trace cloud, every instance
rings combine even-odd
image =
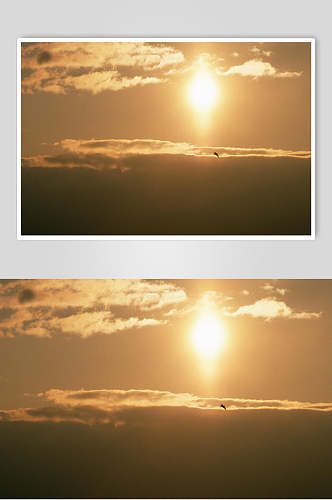
[[[136,76],[132,78],[125,77],[121,77],[117,71],[105,71],[103,72],[96,72],[92,74],[87,74],[75,77],[67,77],[65,81],[65,85],[71,88],[74,88],[79,91],[88,91],[94,94],[96,94],[106,90],[116,91],[127,88],[139,86],[143,86],[149,84],[161,83],[164,80],[154,77],[148,77]],[[59,93],[66,93],[63,91],[59,91]]]
[[[138,329],[143,327],[161,325],[166,324],[166,321],[152,318],[147,318],[139,319],[138,317],[120,318],[115,317],[112,313],[108,313],[105,311],[84,311],[63,318],[55,317],[46,317],[44,321],[42,319],[38,320],[39,327],[30,327],[27,334],[44,337],[49,337],[51,332],[59,331],[63,334],[79,335],[82,339],[94,335],[101,334],[108,335],[125,330]]]
[[[37,59],[38,64],[44,64],[50,62],[52,58],[52,55],[47,51],[43,51],[38,54]]]
[[[200,71],[205,69],[221,77],[235,75],[239,75],[245,77],[251,77],[254,79],[261,77],[284,78],[295,78],[300,77],[303,73],[303,71],[296,71],[284,70],[279,67],[275,67],[269,61],[263,60],[270,57],[273,53],[271,50],[264,50],[259,47],[256,46],[249,48],[251,58],[236,65],[225,64],[225,59],[208,53],[202,53],[193,61],[191,65],[181,69],[182,72],[187,71]],[[240,58],[240,53],[235,51],[230,54],[233,58]]]
[[[262,49],[255,46],[251,48],[248,50],[257,56],[259,55],[269,57],[272,55],[272,51],[266,51]]]
[[[287,78],[296,78],[301,76],[302,72],[281,71],[276,68],[269,62],[265,62],[259,59],[252,59],[247,61],[246,61],[240,65],[232,66],[226,71],[220,71],[219,69],[219,74],[223,76],[239,75],[245,77],[252,77],[256,79],[260,77]]]
[[[303,72],[284,71],[261,59],[272,56],[272,51],[259,48],[255,46],[249,49],[254,58],[244,62],[240,65],[231,66],[226,70],[222,65],[225,59],[210,53],[202,53],[191,62],[186,63],[183,53],[178,49],[165,43],[140,42],[43,42],[42,43],[22,44],[22,78],[21,85],[23,93],[46,92],[56,94],[69,94],[73,92],[85,92],[96,94],[105,91],[119,91],[123,89],[166,82],[171,75],[208,68],[220,76],[238,75],[256,78],[263,76],[277,78],[295,78],[301,76]],[[241,55],[235,51],[231,55],[236,58]]]
[[[60,145],[63,150],[73,153],[79,153],[90,154],[98,152],[99,154],[109,155],[114,158],[133,155],[142,155],[163,154],[182,155],[211,157],[216,149],[222,157],[246,157],[250,156],[273,157],[295,157],[308,158],[311,152],[305,151],[296,151],[268,148],[242,148],[219,146],[212,146],[208,147],[200,146],[196,146],[186,142],[178,143],[174,142],[148,139],[119,139],[97,140],[93,139],[87,140],[64,139]]]
[[[22,280],[22,282],[0,283],[0,296],[2,308],[0,310],[0,335],[10,337],[18,335],[30,335],[42,337],[49,337],[56,333],[78,335],[84,338],[97,334],[110,334],[126,330],[166,324],[167,320],[154,317],[154,312],[167,309],[186,302],[187,298],[186,293],[181,288],[169,283],[157,280],[152,281],[138,280]]]
[[[193,71],[211,68],[216,68],[220,63],[224,61],[224,57],[219,57],[214,54],[208,53],[201,53],[193,62],[191,66],[187,69]]]
[[[282,296],[283,296],[290,290],[288,290],[284,288],[278,288],[273,285],[270,283],[265,283],[261,288],[265,291],[269,293],[276,293]]]
[[[187,307],[181,308],[173,308],[164,313],[164,316],[167,317],[182,317],[194,312],[195,308],[195,306],[193,305],[188,305]]]
[[[111,313],[107,314],[105,311],[87,312],[86,311],[63,318],[55,318],[48,320],[44,330],[46,336],[49,330],[59,330],[64,334],[76,334],[83,338],[86,338],[98,334],[111,334],[116,332],[149,326],[153,326],[166,324],[166,321],[150,318],[139,319],[138,317],[129,317],[128,319],[120,318],[116,318]]]
[[[224,314],[233,317],[246,316],[250,316],[254,318],[262,318],[266,320],[270,320],[278,318],[295,319],[317,319],[321,317],[322,312],[297,312],[295,311],[283,301],[281,301],[275,298],[264,298],[257,301],[253,304],[241,306],[236,311],[232,312],[228,310],[224,310]]]
[[[71,406],[76,406],[80,404],[96,407],[103,410],[120,409],[127,407],[154,407],[158,406],[185,407],[203,410],[219,410],[221,402],[230,410],[253,409],[263,410],[264,409],[280,409],[284,410],[301,409],[307,409],[324,411],[332,411],[332,403],[317,403],[270,399],[272,400],[239,398],[227,398],[201,397],[188,393],[174,393],[169,391],[151,390],[147,389],[141,390],[137,389],[121,390],[117,389],[91,390],[71,390],[52,389],[38,394],[38,398],[44,399],[62,407]]]
[[[22,158],[22,167],[63,167],[70,168],[81,167],[99,170],[111,169],[126,172],[130,167],[125,161],[135,156],[150,155],[182,155],[196,157],[205,157],[215,161],[214,151],[218,151],[221,159],[232,158],[260,157],[265,158],[300,158],[307,159],[311,157],[310,151],[296,151],[268,148],[242,148],[219,146],[206,147],[193,145],[189,143],[179,143],[167,141],[148,139],[105,139],[101,140],[95,139],[86,140],[80,139],[64,139],[60,143],[52,144],[60,150],[52,155],[35,155]]]
[[[208,312],[214,311],[217,313],[221,306],[227,302],[233,300],[233,297],[225,295],[221,292],[218,292],[214,290],[209,290],[202,293],[197,300],[190,302],[192,303],[183,308],[174,308],[166,312],[163,316],[170,317],[181,317],[194,312],[198,312],[201,313],[205,311]]]
[[[96,303],[106,307],[115,306],[133,306],[145,311],[162,308],[175,303],[180,303],[186,300],[186,294],[183,289],[171,283],[160,280],[120,279],[64,279],[42,280],[23,280],[0,284],[0,295],[2,303],[17,304],[16,297],[20,297],[23,291],[28,287],[38,300],[38,305],[49,306],[52,298],[52,305],[58,307],[83,305],[90,306]]]
[[[19,292],[18,299],[21,304],[28,302],[30,302],[36,298],[35,294],[33,290],[29,288],[24,288]]]
[[[0,410],[0,421],[34,421],[77,422],[86,424],[107,423],[115,423],[123,425],[130,420],[128,410],[148,408],[184,408],[202,411],[220,411],[221,403],[225,405],[228,412],[243,410],[252,410],[261,411],[270,410],[285,411],[300,410],[320,412],[332,412],[332,402],[309,402],[272,399],[226,398],[201,397],[188,393],[174,393],[166,391],[143,389],[132,389],[126,390],[114,389],[92,390],[71,390],[51,389],[36,396],[40,399],[49,404],[38,408],[23,408],[12,410]]]
[[[95,94],[106,90],[117,91],[126,88],[163,82],[166,73],[182,64],[185,60],[182,52],[165,44],[157,43],[131,42],[41,42],[43,43],[22,44],[22,93],[48,92],[58,94],[67,94],[73,92],[88,92]],[[157,71],[159,76],[151,75]]]
[[[197,302],[197,307],[201,309],[207,309],[216,308],[220,306],[224,303],[233,300],[233,297],[225,295],[221,292],[213,291],[215,290],[211,290],[203,293],[200,297]]]
[[[230,157],[238,156],[243,157],[252,156],[275,157],[296,157],[307,158],[310,152],[306,151],[296,151],[268,148],[243,148],[220,146],[208,146],[210,147],[198,146],[184,142],[178,143],[170,141],[147,139],[105,139],[101,140],[93,139],[89,140],[69,139],[63,139],[60,144],[62,150],[72,153],[93,154],[97,153],[110,156],[114,158],[132,155],[171,154],[179,155],[204,156],[211,157],[216,149],[221,156]]]
[[[269,292],[273,291],[274,290],[274,286],[269,283],[265,283],[267,284],[264,284],[261,288],[266,291]]]
[[[9,318],[14,314],[16,310],[12,308],[8,307],[4,307],[0,309],[0,322],[5,320]]]
[[[109,335],[121,331],[168,324],[171,319],[188,315],[196,311],[215,310],[226,316],[235,317],[246,316],[271,320],[276,318],[295,319],[317,319],[321,317],[322,312],[295,311],[283,301],[273,297],[263,298],[252,304],[236,307],[225,305],[235,298],[213,290],[208,290],[193,300],[189,299],[182,288],[172,283],[158,280],[62,280],[25,280],[0,282],[0,336],[13,337],[19,335],[29,335],[48,338],[55,334],[76,335],[85,338],[99,334]],[[276,287],[268,282],[260,288],[269,293],[273,292],[283,296],[287,293],[286,289]],[[249,296],[249,290],[242,290],[240,295]]]
[[[67,139],[62,140],[60,145],[63,150],[73,153],[93,154],[97,153],[114,157],[115,158],[123,156],[143,154],[194,154],[193,150],[195,147],[187,143],[177,143],[169,141],[148,139],[107,139],[101,140],[93,139],[89,140]]]

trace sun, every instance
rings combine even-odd
[[[189,99],[192,105],[196,111],[202,112],[206,112],[210,111],[214,104],[217,98],[217,87],[213,78],[209,72],[205,71],[198,72],[190,84],[188,91]]]
[[[194,327],[192,337],[193,344],[196,351],[199,355],[205,358],[212,358],[218,355],[223,347],[225,342],[225,332],[223,326],[218,317],[215,313],[203,313],[198,319]]]

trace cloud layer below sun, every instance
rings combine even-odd
[[[65,167],[69,168],[82,167],[98,170],[109,169],[118,169],[125,172],[130,169],[130,159],[135,156],[152,155],[184,155],[188,157],[205,157],[215,161],[214,151],[218,152],[220,159],[253,157],[270,158],[293,158],[306,159],[311,157],[310,151],[296,151],[267,148],[242,148],[219,146],[205,147],[183,142],[180,143],[162,140],[144,139],[105,139],[101,140],[95,139],[88,140],[72,139],[65,139],[50,146],[55,150],[53,154],[28,156],[22,158],[22,167]]]
[[[173,393],[168,391],[131,389],[125,390],[106,389],[102,390],[69,390],[51,389],[37,395],[38,399],[49,404],[38,408],[22,408],[11,410],[0,410],[0,421],[30,421],[77,422],[85,424],[112,423],[116,425],[124,425],[131,422],[129,410],[149,408],[186,408],[191,410],[208,411],[225,411],[220,409],[221,404],[226,405],[227,411],[250,410],[262,411],[267,410],[291,411],[295,410],[323,412],[332,412],[332,402],[309,402],[282,400],[274,400],[235,398],[225,398],[201,397],[188,393]]]

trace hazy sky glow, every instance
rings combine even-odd
[[[96,42],[43,42],[22,44],[22,72],[23,112],[22,135],[23,156],[55,154],[61,142],[71,139],[80,140],[131,140],[138,139],[189,143],[198,147],[265,148],[310,151],[310,43],[210,43]],[[212,100],[208,110],[211,114],[209,130],[201,130],[195,126],[196,111],[189,93],[198,94],[203,81],[206,99]],[[214,100],[210,91],[216,94]]]
[[[0,387],[0,431],[5,452],[0,466],[17,470],[17,456],[25,457],[27,470],[30,462],[36,464],[46,460],[53,471],[38,479],[5,482],[5,496],[38,497],[37,488],[44,496],[133,497],[281,497],[330,496],[325,465],[330,461],[331,449],[317,444],[330,439],[325,437],[332,410],[331,387],[331,280],[2,280],[0,284]],[[311,466],[311,474],[302,475],[304,465],[295,450],[283,458],[283,451],[289,447],[305,450],[321,467]],[[265,462],[266,479],[252,483],[250,478],[259,476],[247,463],[247,447],[251,448],[253,466]],[[76,459],[87,470],[82,484],[76,476]],[[179,473],[167,487],[163,485],[165,477],[173,474],[174,459]],[[120,478],[127,473],[141,479],[125,485]],[[160,457],[154,465],[159,471],[152,473],[148,465],[156,454]],[[271,490],[271,484],[280,474],[287,479]],[[219,451],[218,442],[227,445],[227,458]],[[239,468],[243,467],[241,482],[233,483]],[[190,470],[200,468],[199,478],[193,480]],[[58,470],[63,480],[53,481],[52,476]],[[69,438],[73,448],[68,455],[66,442]],[[49,450],[43,437],[47,425]],[[92,455],[99,467],[89,465]],[[218,464],[229,472],[217,472]],[[21,449],[21,439],[30,445]],[[193,443],[201,453],[193,454]],[[83,452],[81,460],[76,455],[80,448]],[[226,412],[219,407],[226,404]]]
[[[331,320],[329,310],[331,282],[327,280],[266,280],[162,280],[13,280],[0,284],[1,309],[0,314],[0,342],[3,346],[1,364],[3,372],[1,376],[3,407],[19,406],[27,400],[40,407],[44,395],[48,401],[53,389],[59,389],[61,402],[65,402],[65,390],[79,389],[94,390],[107,389],[100,401],[111,405],[114,389],[143,391],[145,405],[153,391],[168,391],[171,403],[182,404],[186,399],[192,406],[200,394],[224,398],[280,400],[282,407],[287,406],[284,400],[303,402],[303,408],[309,403],[330,402],[327,384],[317,383],[323,375],[321,369],[313,376],[313,366],[322,366],[330,354],[327,330]],[[55,368],[59,364],[64,368],[69,363],[74,365],[66,375]],[[207,362],[212,371],[207,379],[200,371]],[[280,357],[284,360],[276,374],[274,367]],[[215,408],[213,399],[202,407]],[[316,354],[307,359],[304,353],[312,351]],[[19,367],[13,362],[19,355],[21,360]],[[24,363],[31,363],[30,376]],[[39,395],[37,400],[23,393]],[[253,381],[248,382],[247,375],[248,370]],[[76,352],[75,360],[71,358],[71,352]],[[49,362],[44,366],[44,354]],[[69,403],[75,402],[75,398],[69,397]],[[39,359],[38,364],[33,360],[36,355]],[[252,365],[253,351],[256,359]]]
[[[255,235],[310,235],[311,96],[311,44],[307,42],[165,42],[46,42],[22,43],[21,74],[22,102],[22,235],[121,235],[178,234]]]

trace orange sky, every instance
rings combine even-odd
[[[144,396],[145,405],[149,405],[150,391],[169,391],[171,403],[176,397],[180,406],[183,402],[182,393],[190,394],[188,406],[196,406],[195,397],[240,399],[279,400],[282,406],[288,405],[285,400],[318,403],[331,401],[329,366],[331,351],[329,332],[331,324],[330,304],[331,280],[162,280],[24,280],[4,281],[0,284],[1,304],[0,343],[0,382],[2,387],[0,405],[1,409],[43,405],[49,390],[59,389],[59,402],[63,391],[92,390],[105,389],[110,392],[110,401],[104,403],[111,406],[114,389],[148,391]],[[193,338],[196,322],[212,312],[217,317],[224,332],[221,350],[214,356],[206,358],[195,345]],[[40,399],[33,396],[39,393],[46,395]],[[202,406],[215,407],[213,401]],[[244,405],[240,400],[235,407]],[[165,398],[161,392],[161,405]],[[92,404],[97,404],[92,395]],[[265,406],[263,402],[254,405]]]
[[[165,43],[76,43],[72,42],[44,43],[22,45],[22,143],[24,156],[55,153],[67,148],[60,142],[69,139],[81,140],[100,139],[136,139],[157,140],[186,143],[198,146],[261,148],[310,151],[310,43],[229,43],[223,42]],[[191,82],[201,70],[208,71],[215,81],[218,97],[209,114],[208,120],[197,115],[188,97]],[[207,121],[208,127],[201,125]]]

